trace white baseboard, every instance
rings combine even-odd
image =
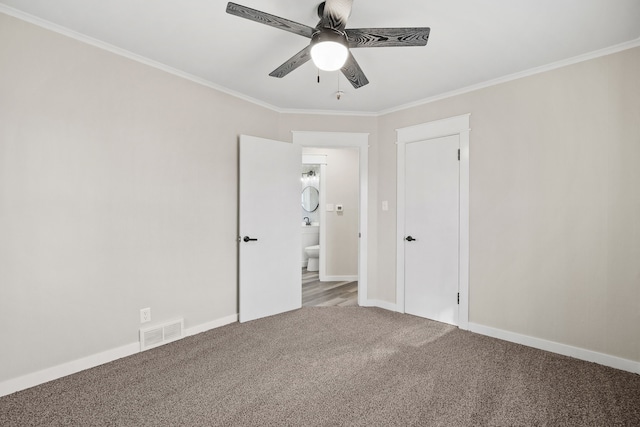
[[[140,342],[135,342],[124,346],[109,350],[39,371],[1,382],[0,383],[0,397],[54,380],[88,369],[132,355],[140,352]],[[185,337],[193,335],[223,326],[238,321],[238,314],[230,316],[192,327],[185,330]]]
[[[320,280],[323,281],[336,281],[336,282],[340,281],[344,281],[349,282],[358,280],[358,275],[347,275],[345,276],[325,276]]]
[[[238,314],[234,314],[229,316],[206,323],[198,325],[185,329],[185,336],[190,336],[194,335],[214,329],[233,323],[238,322]]]
[[[543,350],[610,367],[638,374],[640,374],[640,362],[630,360],[594,351],[555,342],[529,336],[507,331],[469,322],[469,331],[483,335]]]
[[[391,303],[386,301],[376,300],[367,300],[365,304],[366,307],[376,307],[391,311],[397,311],[397,307],[395,303]]]
[[[127,345],[89,356],[19,377],[1,382],[0,385],[0,396],[6,395],[35,386],[94,367],[125,357],[132,355],[140,351],[140,343],[136,342]]]

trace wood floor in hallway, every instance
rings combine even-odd
[[[358,281],[320,282],[318,272],[308,272],[305,267],[302,270],[302,306],[357,306],[357,297]]]

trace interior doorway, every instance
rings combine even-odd
[[[303,147],[302,152],[303,161],[301,182],[302,194],[302,243],[303,249],[302,306],[357,306],[359,218],[359,154],[356,148]],[[323,203],[318,203],[321,195]],[[324,249],[320,255],[320,247]]]
[[[293,143],[302,147],[333,148],[349,148],[357,151],[358,167],[358,205],[357,232],[358,236],[357,247],[357,301],[359,306],[368,306],[367,297],[367,219],[368,187],[367,183],[368,171],[368,134],[362,133],[318,132],[293,131]],[[326,248],[326,235],[322,236],[322,226],[320,233],[320,263],[326,262],[327,257]],[[326,221],[326,213],[327,201],[323,199],[323,192],[320,190],[320,208],[324,210]],[[328,276],[324,279],[340,278]],[[334,213],[336,208],[334,203]]]

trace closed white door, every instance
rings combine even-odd
[[[239,170],[239,321],[244,322],[296,309],[301,307],[301,272],[300,189],[301,147],[288,143],[243,135],[240,137]]]
[[[406,144],[405,173],[405,266],[405,312],[411,314],[451,324],[458,325],[458,309],[459,215],[459,162],[458,157],[459,135],[450,136]]]

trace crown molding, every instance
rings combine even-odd
[[[640,38],[630,41],[573,57],[552,63],[508,75],[469,86],[403,105],[380,111],[376,115],[381,116],[424,105],[445,99],[475,91],[494,86],[504,83],[542,73],[575,64],[620,52],[640,46]]]
[[[315,115],[338,116],[363,117],[369,117],[376,118],[380,116],[380,114],[376,112],[349,111],[318,110],[289,109],[288,109],[279,109],[278,112],[283,114],[300,115]]]
[[[26,13],[0,3],[0,12],[43,28],[123,57],[157,69],[206,87],[235,97],[279,113],[281,111],[277,107],[265,102],[216,84],[197,76],[185,72],[156,61],[83,34],[51,22]]]
[[[420,106],[519,79],[620,52],[640,46],[640,38],[552,63],[508,75],[437,95],[427,98],[376,112],[354,111],[310,110],[281,108],[260,100],[211,82],[205,79],[174,68],[159,62],[93,38],[5,5],[0,3],[0,12],[93,46],[160,70],[195,83],[281,114],[370,117],[374,118]]]

